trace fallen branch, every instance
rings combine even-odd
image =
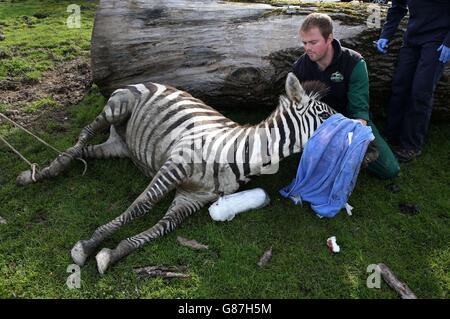
[[[258,263],[258,266],[262,267],[266,265],[271,258],[272,256],[272,247],[270,247],[270,249],[265,252]]]
[[[192,248],[193,249],[199,250],[204,249],[208,249],[208,245],[206,245],[199,243],[195,240],[189,240],[185,238],[179,236],[178,235],[177,240],[181,245]]]
[[[406,284],[398,280],[391,270],[384,263],[380,263],[377,265],[381,274],[383,278],[389,286],[399,293],[401,298],[404,299],[417,299],[416,295],[412,292]]]
[[[183,271],[187,267],[173,267],[153,266],[149,266],[147,267],[139,268],[135,268],[134,271],[140,278],[157,277],[161,277],[169,279],[174,278],[187,278],[191,276],[189,275],[178,271]]]

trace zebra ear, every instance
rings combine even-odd
[[[289,99],[297,103],[300,103],[305,92],[298,79],[292,72],[290,72],[287,77],[286,83],[285,85],[286,93]]]

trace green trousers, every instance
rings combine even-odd
[[[375,142],[379,152],[379,156],[377,160],[369,164],[367,169],[372,173],[381,178],[386,179],[393,178],[399,175],[400,168],[399,164],[395,156],[390,148],[386,142],[381,136],[378,130],[373,122],[369,121],[368,124],[372,129],[372,131],[375,137]]]

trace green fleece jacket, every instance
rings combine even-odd
[[[348,113],[348,117],[358,119],[363,119],[369,122],[369,81],[367,67],[365,62],[362,58],[356,65],[353,70],[349,81],[348,94],[347,92],[348,104],[347,109]]]

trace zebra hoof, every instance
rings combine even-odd
[[[85,245],[83,245],[83,241],[78,241],[74,246],[71,251],[71,256],[73,260],[77,265],[82,266],[83,266],[87,258],[89,257],[90,253],[85,247]]]
[[[97,267],[98,271],[100,274],[104,274],[110,264],[111,260],[111,256],[112,252],[110,249],[104,248],[96,255]]]
[[[24,171],[17,177],[16,182],[17,186],[24,186],[33,183],[31,170],[26,170],[28,171]]]

